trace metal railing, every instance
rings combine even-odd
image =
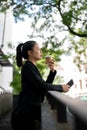
[[[0,85],[0,90],[1,88],[0,95],[8,93],[12,93],[10,91],[5,89],[5,88]]]
[[[68,96],[63,93],[55,91],[49,91],[48,94],[49,94],[48,99],[52,109],[56,109],[57,111],[57,118],[59,123],[66,122],[67,122],[67,110],[66,112],[67,108],[68,108],[68,109],[73,115],[75,123],[74,126],[75,124],[75,130],[80,130],[78,129],[84,130],[82,129],[87,130],[87,101],[84,101],[80,100],[80,97],[76,98],[72,98]]]

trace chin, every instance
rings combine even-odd
[[[41,57],[38,59],[41,60],[43,58]]]

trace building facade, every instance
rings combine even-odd
[[[8,43],[12,43],[12,14],[10,10],[5,13],[0,13],[0,87],[1,85],[0,89],[1,88],[0,90],[2,91],[2,88],[6,90],[7,91],[12,91],[12,87],[11,89],[10,84],[13,78],[13,68],[9,60],[5,59],[4,58],[5,54],[6,55],[8,51]]]

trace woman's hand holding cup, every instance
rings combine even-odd
[[[52,72],[56,71],[55,70],[55,62],[54,57],[53,59],[51,55],[47,55],[45,58],[45,62]]]

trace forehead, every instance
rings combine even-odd
[[[40,48],[39,44],[37,42],[34,46],[34,48]]]

